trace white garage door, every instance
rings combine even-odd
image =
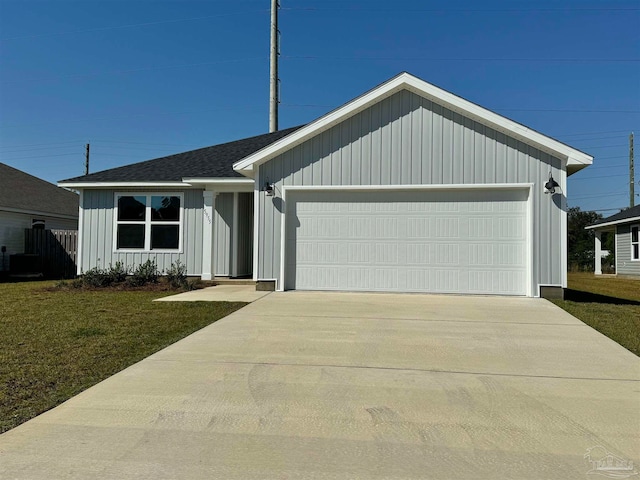
[[[523,189],[505,189],[497,190],[477,189],[473,190],[421,191],[292,191],[287,193],[285,261],[285,289],[364,291],[421,292],[527,295],[527,191]]]

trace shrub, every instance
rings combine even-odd
[[[105,273],[109,278],[110,283],[113,284],[121,283],[125,281],[129,272],[129,268],[124,266],[122,262],[118,261],[115,265],[110,265],[109,269]]]
[[[167,278],[169,285],[173,288],[186,288],[188,285],[186,273],[187,270],[186,265],[182,264],[179,259],[176,262],[171,264],[170,268],[166,271]]]
[[[159,274],[155,260],[147,260],[146,262],[138,266],[133,272],[131,276],[127,278],[127,283],[132,286],[141,286],[145,285],[149,283],[157,283]]]
[[[112,282],[109,276],[106,271],[97,267],[95,267],[88,270],[83,274],[82,279],[82,284],[86,287],[92,287],[97,288],[109,286]]]

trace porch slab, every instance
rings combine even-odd
[[[153,300],[156,301],[181,301],[185,302],[202,301],[209,301],[246,302],[250,303],[272,293],[268,291],[256,291],[255,285],[216,285],[218,286],[208,287],[203,289],[186,292]]]

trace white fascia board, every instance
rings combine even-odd
[[[59,182],[57,186],[68,188],[85,188],[89,189],[94,188],[136,188],[134,189],[143,188],[183,188],[192,187],[191,184],[183,182]]]
[[[184,177],[182,181],[189,184],[205,184],[209,185],[214,184],[222,184],[226,185],[241,184],[246,184],[253,185],[253,179],[241,178],[222,178],[218,177],[204,178],[190,178]]]
[[[452,190],[513,190],[529,188],[533,187],[534,183],[492,183],[488,184],[422,184],[400,185],[305,185],[307,186],[293,185],[283,186],[282,189],[289,192],[294,191],[397,191]]]
[[[640,222],[640,216],[636,216],[638,217],[632,217],[618,220],[585,227],[585,229],[598,229],[604,227],[612,226],[622,224],[629,223]]]
[[[246,178],[183,178],[183,181],[193,186],[220,193],[246,193],[253,192],[255,180]]]
[[[22,214],[38,216],[43,216],[55,218],[74,220],[78,220],[78,215],[68,215],[51,212],[39,211],[37,210],[19,209],[7,207],[0,207],[0,211]]]
[[[234,164],[234,170],[244,174],[255,164],[259,165],[331,127],[401,90],[406,89],[475,120],[483,124],[521,140],[551,154],[567,161],[567,165],[587,166],[592,163],[593,157],[540,133],[435,86],[405,72],[397,76],[346,104],[303,127],[291,134]]]

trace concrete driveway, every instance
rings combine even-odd
[[[448,479],[587,479],[597,460],[608,454],[640,464],[640,359],[545,300],[517,298],[290,292],[273,293],[95,386],[55,409],[0,436],[0,478],[42,479],[89,478],[130,479],[340,479],[425,478]]]

